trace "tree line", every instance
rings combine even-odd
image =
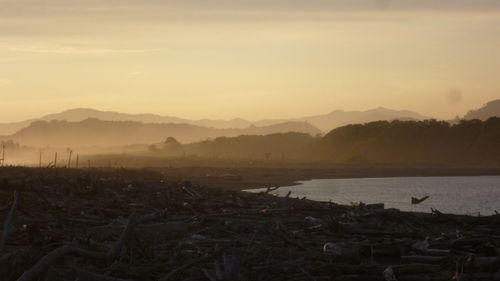
[[[371,164],[428,165],[500,165],[500,118],[494,117],[485,121],[475,120],[462,120],[455,124],[436,120],[414,121],[379,121],[362,124],[349,125],[334,129],[322,137],[299,133],[281,133],[262,136],[246,135],[235,137],[224,137],[188,144],[182,144],[173,138],[168,138],[164,143],[155,145],[150,147],[150,152],[160,156],[193,156],[209,158],[230,159],[247,159],[278,161],[324,162],[333,163]]]

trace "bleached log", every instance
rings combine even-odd
[[[63,256],[71,254],[93,259],[106,260],[113,260],[118,256],[122,248],[128,239],[133,230],[143,219],[132,213],[129,218],[127,225],[118,240],[108,252],[98,252],[86,250],[72,245],[68,245],[62,246],[52,251],[43,257],[34,265],[20,276],[16,281],[28,281],[35,280],[44,272],[56,261]]]
[[[0,253],[2,252],[12,225],[12,221],[14,217],[16,209],[18,204],[19,198],[20,197],[19,192],[18,193],[17,190],[14,193],[14,200],[8,215],[4,223],[2,234],[0,238]]]

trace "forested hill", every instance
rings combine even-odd
[[[350,125],[335,129],[326,135],[320,142],[318,149],[321,160],[340,162],[365,163],[418,164],[500,164],[500,118],[494,117],[486,121],[474,120],[467,121],[463,120],[454,126],[446,122],[433,120],[421,121],[396,121],[390,122],[382,121],[369,123],[362,125]]]
[[[380,121],[356,125],[350,125],[335,129],[323,137],[313,137],[309,135],[292,133],[261,136],[243,136],[231,138],[222,138],[184,145],[179,144],[173,139],[151,147],[152,152],[156,155],[174,156],[185,155],[225,159],[255,159],[275,161],[319,162],[328,163],[412,165],[500,165],[500,118],[491,118],[486,121],[474,120],[468,121],[464,120],[454,126],[446,122],[433,120],[423,121]]]
[[[310,158],[312,149],[317,143],[318,137],[314,137],[309,134],[292,132],[287,133],[279,133],[267,135],[244,135],[236,137],[220,137],[213,140],[208,140],[200,142],[182,145],[173,138],[168,138],[164,143],[152,145],[149,150],[155,155],[165,156],[165,157],[186,155],[207,158],[232,159],[261,160],[272,160],[276,159],[283,160],[306,160]]]

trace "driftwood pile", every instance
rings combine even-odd
[[[168,175],[136,171],[101,171],[2,169],[0,173],[0,219],[3,224],[0,235],[0,280],[34,281],[39,280],[104,280],[205,280],[209,281],[282,280],[461,280],[500,280],[500,216],[474,217],[447,215],[437,211],[432,214],[407,213],[392,209],[384,209],[381,205],[352,207],[293,198],[293,193],[282,199],[265,193],[253,194],[200,186],[190,182],[168,182]]]

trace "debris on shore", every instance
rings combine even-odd
[[[90,170],[5,168],[0,170],[0,222],[3,226],[0,235],[0,280],[10,281],[61,280],[153,280],[157,281],[178,280],[240,281],[251,280],[383,280],[387,281],[424,280],[500,280],[500,216],[476,217],[444,214],[438,211],[429,214],[404,212],[394,209],[385,209],[383,204],[351,206],[294,198],[293,194],[280,198],[264,192],[256,194],[202,186],[192,182],[172,181],[162,174],[138,170]]]
[[[421,198],[412,197],[411,200],[411,204],[419,204],[428,199],[431,196],[425,196]]]

